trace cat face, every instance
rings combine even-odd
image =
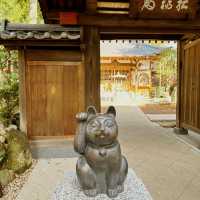
[[[107,112],[108,113],[103,114],[99,114],[97,115],[94,113],[89,117],[86,129],[86,139],[87,141],[96,145],[101,146],[112,144],[116,139],[118,134],[118,128],[115,119],[115,115]]]

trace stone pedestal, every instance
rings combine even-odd
[[[100,194],[95,197],[91,198],[85,196],[80,187],[76,176],[76,174],[73,170],[73,172],[67,172],[65,175],[63,182],[58,185],[53,194],[52,200],[76,200],[74,199],[83,200],[111,200],[108,196],[104,194]],[[136,175],[132,169],[129,169],[128,175],[124,185],[124,192],[120,193],[117,198],[114,199],[116,200],[153,200],[150,194],[142,182]]]

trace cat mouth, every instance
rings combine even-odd
[[[100,133],[96,135],[97,138],[104,139],[106,135],[104,133]]]

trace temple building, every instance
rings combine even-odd
[[[155,88],[156,86],[152,80],[157,72],[156,71],[158,67],[158,63],[160,59],[160,53],[165,48],[148,44],[141,41],[132,40],[128,41],[117,41],[105,41],[101,42],[101,58],[100,62],[101,66],[101,100],[103,105],[105,101],[111,104],[118,93],[123,92],[129,93],[132,96],[139,95],[148,98],[152,97],[153,94],[155,94]]]

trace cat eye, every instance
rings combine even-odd
[[[91,121],[89,125],[94,128],[98,126],[99,124],[97,122],[93,121],[92,122]]]
[[[104,125],[108,127],[112,127],[114,125],[113,121],[109,120],[106,120],[104,123]]]

